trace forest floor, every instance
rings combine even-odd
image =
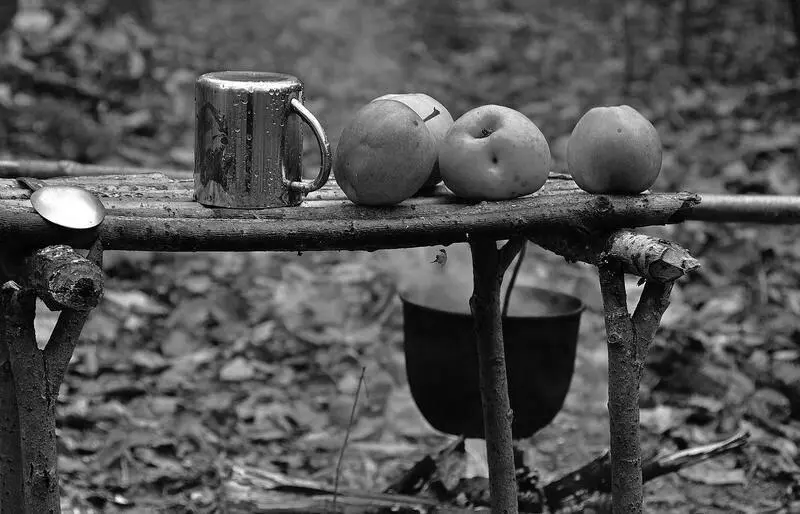
[[[153,5],[152,23],[106,9],[93,18],[65,3],[51,11],[22,12],[0,55],[0,158],[65,158],[87,162],[190,169],[193,164],[193,80],[203,72],[222,69],[286,71],[304,80],[308,107],[322,120],[334,147],[347,118],[363,103],[389,92],[425,92],[440,100],[456,117],[477,104],[497,103],[518,109],[535,121],[550,142],[557,171],[565,171],[565,143],[577,119],[592,106],[629,103],[655,122],[664,144],[663,170],[654,190],[800,195],[800,78],[784,1],[727,2],[724,10],[714,10],[715,1],[700,2],[687,36],[673,2],[643,2],[626,17],[610,9],[611,1],[505,2],[429,2],[418,0],[312,2],[169,0]],[[64,384],[57,415],[64,512],[214,512],[220,508],[219,486],[225,465],[240,464],[333,484],[340,463],[340,486],[378,492],[415,462],[450,440],[423,419],[409,393],[404,366],[401,303],[396,293],[417,273],[432,273],[437,248],[370,252],[165,254],[107,252],[105,298],[89,319]],[[794,227],[692,222],[646,230],[684,245],[702,262],[702,269],[677,283],[649,359],[642,387],[642,429],[645,449],[675,450],[723,439],[743,429],[752,435],[745,449],[652,481],[645,488],[645,512],[789,513],[800,502],[800,231]],[[608,448],[607,363],[597,271],[530,246],[518,282],[578,294],[588,306],[582,318],[575,374],[564,408],[549,426],[518,445],[545,480],[579,467]],[[471,282],[469,255],[463,245],[451,245],[444,271],[460,289]],[[37,319],[37,337],[44,342],[56,316],[42,308]],[[350,415],[362,368],[366,378],[352,427]],[[313,171],[317,145],[309,138],[305,163]],[[349,430],[349,442],[339,463],[340,449]],[[638,289],[634,280],[629,287],[632,302]]]

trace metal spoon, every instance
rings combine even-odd
[[[106,212],[105,207],[97,197],[85,189],[77,186],[55,185],[48,185],[41,180],[28,177],[21,177],[16,179],[32,191],[30,201],[35,211],[46,220],[62,227],[74,229],[86,229],[98,226],[104,219]]]

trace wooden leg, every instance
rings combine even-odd
[[[669,296],[673,282],[646,281],[640,300],[632,316],[628,314],[623,267],[619,262],[607,262],[598,266],[605,313],[609,365],[608,405],[610,420],[610,438],[613,510],[614,514],[637,514],[642,512],[643,506],[641,451],[639,428],[639,387],[644,367],[644,361],[661,318],[669,303]]]
[[[103,282],[101,264],[102,248],[97,242],[86,259],[67,246],[51,246],[35,252],[25,260],[24,271],[18,282],[7,281],[0,290],[0,300],[2,307],[2,341],[6,354],[0,353],[0,365],[3,356],[7,355],[8,367],[13,388],[18,422],[19,481],[22,486],[22,497],[15,505],[14,512],[37,513],[60,513],[60,496],[57,466],[57,449],[55,429],[55,407],[60,385],[81,330],[91,308],[97,305],[102,294]],[[61,310],[57,324],[44,350],[38,348],[34,332],[35,302],[37,295],[53,310]],[[15,484],[16,489],[8,486],[9,494],[19,495],[19,485]]]
[[[60,503],[57,472],[55,422],[55,397],[47,394],[46,367],[37,345],[34,331],[35,295],[31,290],[4,291],[4,304],[9,315],[7,332],[10,336],[8,343],[12,371],[17,397],[22,460],[22,474],[26,513],[47,513],[60,512]]]
[[[492,512],[499,514],[518,514],[517,486],[513,456],[512,433],[513,412],[510,407],[503,340],[500,298],[500,287],[505,270],[525,243],[525,239],[511,240],[499,251],[494,239],[472,239],[470,245],[472,254],[474,289],[470,302],[477,338],[480,385],[483,409],[484,430],[487,447]]]
[[[6,295],[18,287],[14,282],[9,281],[0,286],[0,513],[10,513],[13,506],[23,505],[22,465],[17,398],[12,374],[10,357],[8,346],[10,338],[9,321],[11,314],[5,300]]]

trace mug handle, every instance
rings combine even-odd
[[[318,175],[311,181],[290,181],[284,177],[284,182],[286,186],[302,193],[308,193],[320,189],[328,180],[332,165],[331,150],[327,137],[323,128],[314,115],[296,98],[291,98],[290,105],[292,109],[313,131],[319,146],[321,157],[321,162]]]

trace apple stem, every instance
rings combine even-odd
[[[518,514],[517,484],[513,452],[512,426],[513,414],[510,406],[503,338],[500,299],[500,290],[505,271],[526,242],[524,238],[511,239],[498,251],[496,240],[489,238],[471,238],[469,242],[472,254],[474,290],[470,301],[477,341],[480,387],[483,411],[484,435],[487,446],[491,511],[495,513]]]
[[[426,122],[440,115],[442,113],[435,107],[434,106],[432,113],[423,119],[423,122]]]

